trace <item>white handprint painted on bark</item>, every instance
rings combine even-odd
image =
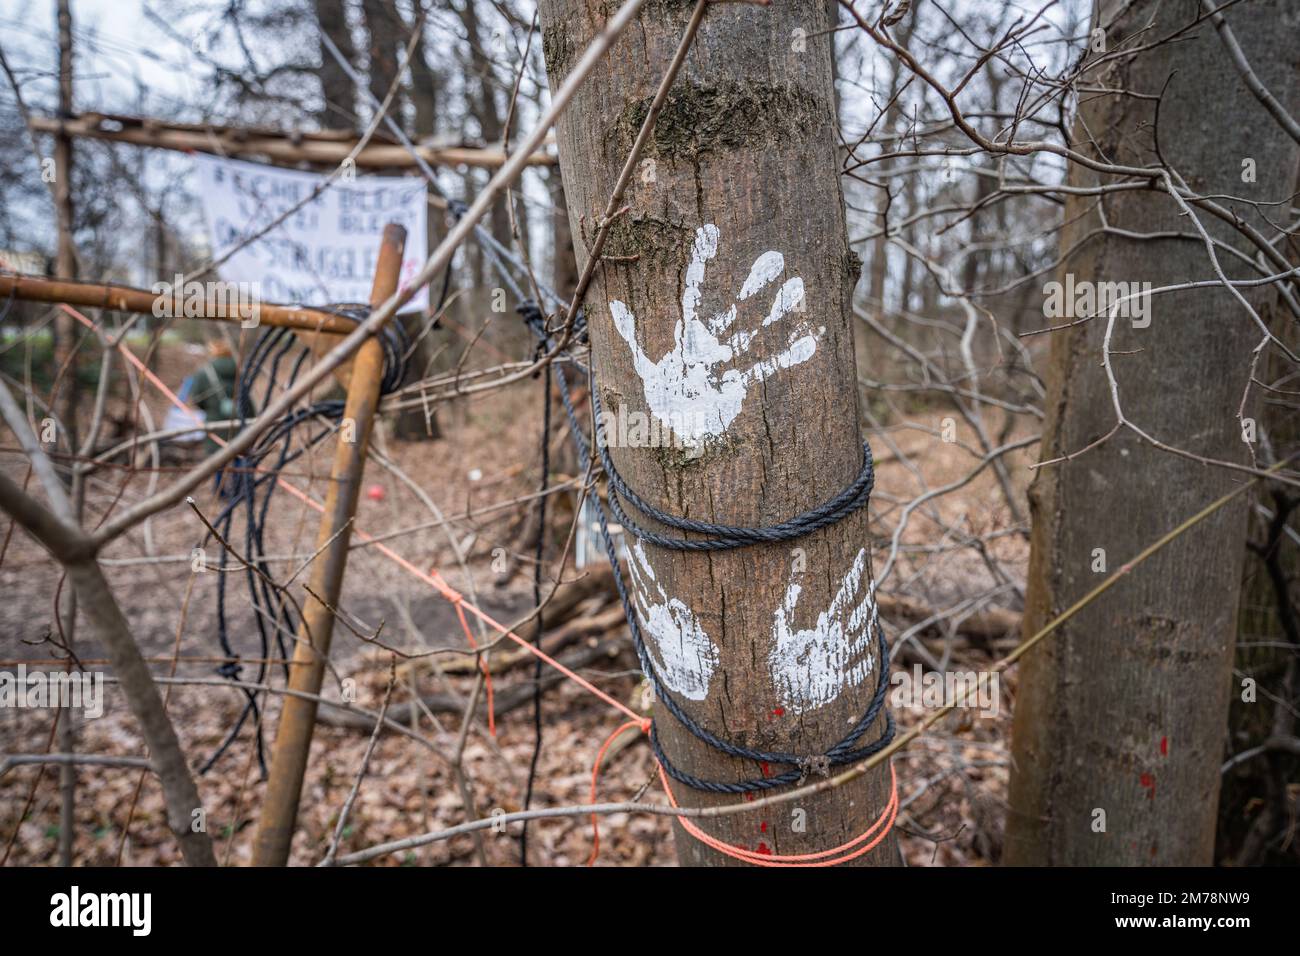
[[[819,614],[815,624],[810,629],[794,630],[792,620],[802,589],[792,576],[783,602],[774,615],[772,648],[769,654],[769,670],[775,690],[784,707],[795,715],[817,708],[834,700],[844,691],[861,684],[873,669],[872,648],[876,614],[873,587],[868,583],[861,601],[851,607],[864,584],[867,552],[861,549],[829,606]]]
[[[681,302],[681,316],[674,328],[674,348],[657,362],[651,362],[638,341],[636,317],[624,302],[615,299],[609,303],[615,327],[630,349],[651,413],[692,445],[721,436],[739,414],[750,385],[811,358],[825,327],[813,329],[807,321],[798,323],[788,334],[786,347],[776,355],[743,369],[727,365],[747,353],[759,329],[779,322],[793,311],[802,311],[804,284],[800,277],[789,278],[781,285],[761,326],[728,333],[737,318],[737,306],[776,280],[786,269],[783,255],[772,250],[757,257],[732,306],[705,322],[697,316],[707,263],[717,255],[719,229],[708,223],[697,229]]]
[[[633,544],[628,564],[638,618],[643,632],[648,639],[646,645],[654,660],[659,679],[671,691],[688,699],[698,701],[706,699],[711,678],[719,663],[719,650],[703,630],[697,617],[681,600],[668,597],[658,582],[639,541]],[[652,585],[659,598],[652,598],[647,584]]]

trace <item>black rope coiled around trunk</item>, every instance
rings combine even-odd
[[[762,543],[777,543],[802,537],[838,522],[867,504],[874,484],[873,458],[868,443],[863,443],[864,463],[856,479],[832,499],[815,508],[773,526],[751,527],[716,524],[670,515],[648,503],[629,487],[616,469],[598,427],[595,445],[608,481],[610,509],[622,526],[640,540],[668,549],[684,551],[721,551]],[[669,527],[710,537],[702,539],[679,538],[647,530],[629,517],[620,503],[621,497],[641,513]],[[592,403],[599,423],[603,414],[597,391],[592,389]]]
[[[821,754],[805,755],[748,748],[725,741],[700,726],[663,687],[647,650],[608,525],[608,514],[599,496],[591,496],[597,508],[599,530],[641,667],[666,710],[693,736],[714,749],[738,759],[792,767],[780,773],[735,782],[707,780],[688,773],[675,766],[661,748],[656,725],[651,727],[650,742],[657,759],[672,778],[699,791],[734,794],[757,792],[800,782],[811,773],[829,773],[831,768],[860,761],[887,747],[896,733],[892,715],[885,707],[890,657],[888,646],[878,620],[874,621],[879,657],[876,688],[869,706],[845,737]],[[669,515],[648,505],[619,478],[598,435],[594,441],[611,488],[609,509],[617,516],[625,513],[615,503],[615,491],[648,516],[678,530],[712,535],[718,545],[702,548],[680,546],[701,542],[664,536],[676,550],[722,550],[796,538],[843,519],[866,504],[874,479],[871,451],[864,445],[864,466],[855,482],[828,503],[771,528],[751,528],[695,522]],[[583,472],[591,465],[591,448],[577,418],[563,367],[557,361],[552,367]],[[540,308],[527,300],[517,308],[527,326],[549,347],[551,343]],[[880,737],[859,747],[858,743],[884,711],[885,725]],[[620,517],[632,534],[657,544],[651,533]],[[594,413],[600,409],[594,378],[587,369]]]

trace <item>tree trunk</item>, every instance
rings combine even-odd
[[[567,299],[573,295],[580,277],[575,252],[573,234],[570,228],[567,199],[561,174],[558,170],[553,170],[550,177],[552,185],[551,193],[554,206],[552,217],[552,282],[558,294]]]
[[[56,317],[55,381],[59,382],[57,415],[64,433],[58,437],[74,455],[78,447],[77,415],[80,389],[77,340],[80,331],[72,316],[59,312]],[[58,234],[56,272],[59,278],[76,279],[78,270],[74,233],[74,212],[72,195],[73,149],[71,136],[58,134],[54,142],[56,215]],[[59,0],[57,11],[59,47],[59,105],[61,116],[71,116],[74,110],[72,21],[69,0]],[[60,767],[61,808],[59,834],[59,858],[61,866],[71,866],[75,836],[75,812],[77,771],[73,763]],[[63,636],[69,651],[74,651],[77,616],[77,598],[74,590],[68,589],[61,611]],[[77,719],[72,709],[62,711],[58,731],[59,749],[64,753],[74,753],[77,736]],[[80,495],[74,478],[73,489],[80,513]]]
[[[586,299],[597,387],[607,416],[643,415],[685,447],[614,447],[614,463],[632,488],[665,512],[710,522],[768,526],[822,503],[853,482],[862,466],[850,302],[860,263],[848,248],[834,136],[830,49],[822,0],[791,0],[768,7],[712,6],[658,121],[609,242]],[[671,551],[646,543],[632,547],[630,578],[647,644],[664,688],[698,724],[721,739],[745,747],[811,755],[825,753],[868,708],[881,670],[870,629],[874,616],[866,510],[792,542],[709,553]],[[692,4],[657,3],[611,52],[608,72],[583,87],[556,129],[572,229],[582,216],[593,231],[691,13]],[[889,770],[883,766],[846,786],[770,810],[708,819],[703,828],[728,845],[781,856],[831,850],[862,834],[884,812],[890,797]],[[553,90],[605,18],[599,0],[542,0],[543,43]],[[654,711],[665,754],[681,770],[709,780],[734,782],[787,771],[725,756],[688,733],[658,702]],[[700,843],[677,827],[678,858],[687,865],[735,865],[735,860]],[[700,792],[674,781],[675,798],[691,807],[737,803],[740,797]],[[898,849],[891,834],[855,863],[896,864]],[[883,714],[861,743],[881,735]]]
[[[490,45],[496,49],[495,37],[484,37],[474,0],[464,0],[458,12],[465,29],[470,56],[470,71],[478,95],[466,97],[468,103],[472,103],[482,139],[489,145],[502,143],[504,126],[496,96],[495,81],[492,64],[488,57]],[[489,227],[492,236],[507,247],[513,244],[506,204],[502,202],[495,205],[491,211]],[[480,261],[483,269],[482,280],[487,286],[496,286],[499,281],[485,257]],[[470,77],[466,77],[467,84],[471,82]]]
[[[383,103],[396,80],[400,54],[407,39],[407,29],[395,7],[386,0],[363,0],[362,9],[364,22],[369,38],[368,54],[369,62],[368,86],[376,102]],[[403,105],[404,101],[403,91],[399,89],[388,109],[388,115],[404,130],[409,128]]]
[[[414,107],[416,140],[436,137],[439,132],[444,83],[440,71],[429,64],[430,42],[430,28],[427,22],[411,62],[411,99]],[[428,312],[406,326],[408,334],[414,340],[418,340],[404,385],[417,381],[431,373],[441,354],[445,353],[450,336],[445,330],[436,327],[425,330],[439,304],[442,282],[440,277],[430,284],[430,300]],[[439,439],[441,431],[435,409],[414,408],[397,412],[394,433],[395,437],[405,440]],[[430,206],[426,234],[426,249],[435,249],[447,233],[446,214],[435,206]],[[433,195],[432,183],[428,194]]]
[[[1300,508],[1287,514],[1285,508],[1295,497],[1295,491],[1274,485],[1257,486],[1252,495],[1252,508],[1263,506],[1265,513],[1251,514],[1248,552],[1242,583],[1234,665],[1239,674],[1257,683],[1253,693],[1245,693],[1245,686],[1231,696],[1228,724],[1230,747],[1234,755],[1267,745],[1271,739],[1296,737],[1297,717],[1292,703],[1300,676],[1300,549],[1295,543],[1300,532]],[[1263,756],[1248,761],[1223,776],[1216,844],[1216,864],[1244,866],[1283,865],[1296,860],[1296,846],[1272,838],[1287,826],[1290,804],[1287,789],[1300,775],[1300,755],[1269,748]],[[1265,397],[1260,414],[1261,443],[1270,451],[1260,459],[1266,464],[1300,454],[1300,421],[1294,398],[1282,394],[1295,366],[1276,349],[1262,364],[1261,380],[1279,391]],[[1271,330],[1293,351],[1300,350],[1300,325],[1279,300],[1267,316]],[[1281,249],[1293,267],[1300,266],[1300,250],[1293,243]],[[1300,175],[1292,191],[1300,188]]]
[[[323,102],[317,120],[324,129],[354,129],[356,124],[355,110],[356,102],[355,90],[351,79],[334,58],[322,39],[319,43],[320,66],[318,73]],[[321,34],[327,36],[350,63],[355,61],[355,51],[351,33],[347,21],[345,5],[331,0],[314,0],[314,11]]]
[[[1212,859],[1248,501],[1243,496],[1148,560],[1023,660],[1015,716],[1006,863],[1053,865],[1208,865]],[[1134,166],[1161,163],[1153,137],[1159,96],[1159,152],[1199,192],[1267,201],[1288,197],[1296,161],[1296,147],[1245,87],[1213,30],[1206,27],[1128,59],[1112,57],[1087,86],[1147,95],[1085,95],[1074,145],[1096,157]],[[1154,448],[1126,429],[1080,457],[1041,469],[1030,492],[1034,519],[1024,631],[1032,634],[1102,580],[1143,547],[1243,480],[1238,473],[1200,465]],[[1261,332],[1240,305],[1218,287],[1158,296],[1149,301],[1149,328],[1118,317],[1111,346],[1121,402],[1131,420],[1161,441],[1210,458],[1248,461],[1237,413]],[[1052,334],[1043,460],[1079,451],[1108,432],[1115,421],[1108,384],[1099,363],[1105,316]],[[1214,277],[1204,246],[1196,240],[1139,241],[1111,235],[1094,238],[1061,264],[1059,279],[1169,284]],[[1262,79],[1284,103],[1294,102],[1296,30],[1286,27],[1285,2],[1237,6],[1226,14]],[[1198,3],[1103,1],[1094,21],[1108,24],[1106,49],[1114,52],[1126,38],[1164,38],[1196,17]],[[1109,225],[1139,232],[1194,230],[1171,197],[1153,192],[1116,192],[1105,199]],[[1099,224],[1092,197],[1069,197],[1060,244],[1064,250]],[[1204,212],[1199,215],[1211,234],[1247,249],[1238,234]],[[1220,199],[1247,222],[1265,226],[1248,204]],[[1247,275],[1236,260],[1220,251],[1219,258],[1230,278]],[[1071,182],[1094,186],[1099,179],[1075,166]],[[1268,288],[1243,290],[1258,308],[1272,293]],[[1257,164],[1258,182],[1243,181],[1243,159]]]
[[[62,431],[58,436],[58,443],[66,446],[69,453],[75,454],[77,443],[77,418],[79,385],[77,355],[78,324],[70,315],[58,313],[55,320],[56,342],[53,374],[58,388],[54,409]],[[57,227],[56,276],[66,279],[77,279],[78,263],[74,237],[75,215],[72,193],[73,165],[73,144],[71,136],[59,132],[54,138],[54,193]],[[59,107],[61,115],[68,117],[74,115],[72,22],[69,0],[59,0],[57,7],[59,51]]]
[[[428,57],[433,47],[430,41],[430,29],[427,23],[410,62],[411,78],[410,96],[414,110],[415,137],[417,141],[435,137],[439,131],[439,117],[438,110],[444,81],[441,73],[429,64]]]
[[[890,319],[887,314],[888,302],[888,238],[883,232],[874,240],[869,267],[868,294],[877,301],[872,307],[882,324],[896,331],[907,327],[903,319]],[[896,120],[903,108],[902,104],[894,99],[902,81],[900,65],[888,59],[881,68],[889,72],[889,80],[885,87],[885,94],[878,102],[885,112],[876,128],[880,137],[894,136]],[[893,30],[896,41],[905,48],[909,46],[916,15],[913,11],[905,14],[903,19]],[[904,217],[897,202],[889,204],[888,214],[875,217],[870,221],[874,227],[883,229],[886,222],[895,223]],[[891,189],[896,188],[888,174],[891,164],[885,163],[876,168],[881,182]],[[873,191],[873,201],[877,209],[885,210],[888,197],[882,188]],[[883,148],[890,153],[898,148],[897,143],[889,142]],[[899,307],[906,310],[906,302]]]
[[[188,864],[194,866],[216,866],[216,861],[198,791],[163,701],[143,656],[94,556],[93,547],[80,526],[74,523],[74,508],[52,476],[46,481],[41,472],[51,469],[48,460],[30,450],[36,437],[20,433],[27,425],[5,386],[0,382],[0,413],[28,452],[35,471],[45,485],[49,502],[48,509],[29,497],[16,483],[0,472],[0,507],[60,563],[72,589],[77,593],[87,621],[105,649],[111,667],[149,751],[150,762],[162,786],[168,823]]]

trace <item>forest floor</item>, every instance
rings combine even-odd
[[[218,684],[217,573],[192,573],[191,554],[204,529],[188,507],[163,512],[107,549],[104,568],[155,674],[206,681],[165,685],[170,713],[194,767],[213,756],[244,709],[244,694]],[[984,671],[1013,644],[1028,545],[1013,524],[992,472],[986,471],[909,524],[899,565],[882,594],[940,611],[973,599],[973,610],[998,609],[1010,623],[1003,634],[977,636],[944,622],[918,627],[894,661],[895,672],[938,658],[956,670]],[[979,865],[996,862],[1002,844],[1015,670],[1003,677],[991,715],[968,710],[940,724],[895,758],[900,790],[899,841],[909,865]],[[379,434],[378,447],[453,517],[534,491],[541,406],[526,383],[438,411],[443,439],[407,443]],[[391,732],[381,735],[340,842],[341,853],[461,823],[467,812],[448,757],[457,749],[458,713],[419,714],[412,727],[424,743]],[[137,769],[86,767],[79,770],[74,859],[83,865],[179,863],[155,779]],[[479,605],[503,623],[517,620],[531,609],[531,572],[518,560],[500,575],[493,549],[519,550],[525,509],[522,505],[403,533],[385,542],[420,568],[437,568],[452,586],[468,594],[472,582],[459,570],[450,539],[466,552]],[[363,634],[382,630],[384,645],[413,649],[464,644],[454,607],[372,548],[354,547],[340,604]],[[0,538],[0,670],[59,667],[58,631],[52,610],[61,581],[57,568],[37,545],[3,521]],[[595,752],[623,717],[580,686],[563,680],[547,690],[533,807],[587,803]],[[317,724],[291,862],[309,866],[324,858],[369,740],[369,730]],[[532,708],[526,704],[497,717],[493,737],[480,710],[464,747],[463,767],[474,788],[475,816],[520,809],[534,744]],[[247,864],[263,792],[254,719],[198,782],[221,861]],[[901,450],[921,464],[929,488],[964,476],[975,460],[968,449],[920,429],[896,427],[872,440],[879,466],[872,528],[878,566],[900,504],[918,494],[917,478],[894,453]],[[60,796],[58,768],[19,766],[0,776],[0,859],[9,866],[57,861]],[[673,865],[673,827],[664,815],[625,814],[602,819],[599,865]],[[357,703],[378,710],[388,691],[391,654],[337,627],[326,696],[337,700],[343,680],[354,679]],[[459,837],[379,858],[379,865],[518,864],[518,825]],[[431,511],[390,473],[368,464],[356,526],[377,537],[431,522]],[[277,494],[263,550],[286,577],[315,549],[317,513],[287,494]],[[662,802],[650,749],[639,735],[610,756],[601,774],[598,799]],[[530,865],[585,864],[592,850],[591,822],[582,816],[537,821],[528,828]],[[91,480],[87,500],[89,523],[122,509],[173,478],[175,463],[158,471],[106,468]],[[120,694],[108,683],[103,716],[78,720],[78,749],[86,754],[139,755],[142,745]],[[52,710],[4,708],[0,710],[0,755],[41,753],[53,748]],[[627,639],[615,655],[580,668],[582,676],[619,701],[639,701],[641,678]],[[403,662],[390,706],[436,691],[467,697],[475,680],[467,674],[438,675],[424,661]],[[246,660],[263,656],[242,577],[228,574],[227,613],[231,643]],[[323,497],[330,445],[293,463],[284,477]],[[175,344],[163,349],[154,367],[173,389],[203,356]],[[946,548],[954,528],[981,539],[1012,582],[999,582],[974,549]],[[8,432],[0,431],[0,469],[21,484],[28,471]],[[89,669],[107,672],[82,620],[75,649]],[[497,673],[492,685],[498,699],[530,678],[531,666]],[[1008,460],[1015,494],[1022,508],[1031,450]],[[559,541],[574,507],[567,493],[555,496]],[[269,747],[278,712],[275,700],[260,714],[263,742]],[[925,708],[895,707],[901,731],[923,718]],[[158,427],[167,401],[146,389],[144,403]],[[220,501],[207,487],[194,497],[205,515],[214,517]],[[891,641],[918,622],[892,619],[882,614]],[[911,417],[938,431],[947,411],[935,410]],[[242,678],[256,680],[258,664],[246,663]]]

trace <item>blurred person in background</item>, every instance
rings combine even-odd
[[[208,362],[183,380],[177,396],[184,404],[184,408],[174,407],[168,411],[164,427],[170,430],[185,428],[195,429],[176,436],[171,440],[178,445],[192,448],[202,441],[204,454],[211,454],[238,432],[236,403],[239,375],[237,363],[226,340],[218,337],[207,344]],[[233,423],[205,431],[206,424],[220,422]],[[220,472],[217,477],[219,485],[225,485]]]

